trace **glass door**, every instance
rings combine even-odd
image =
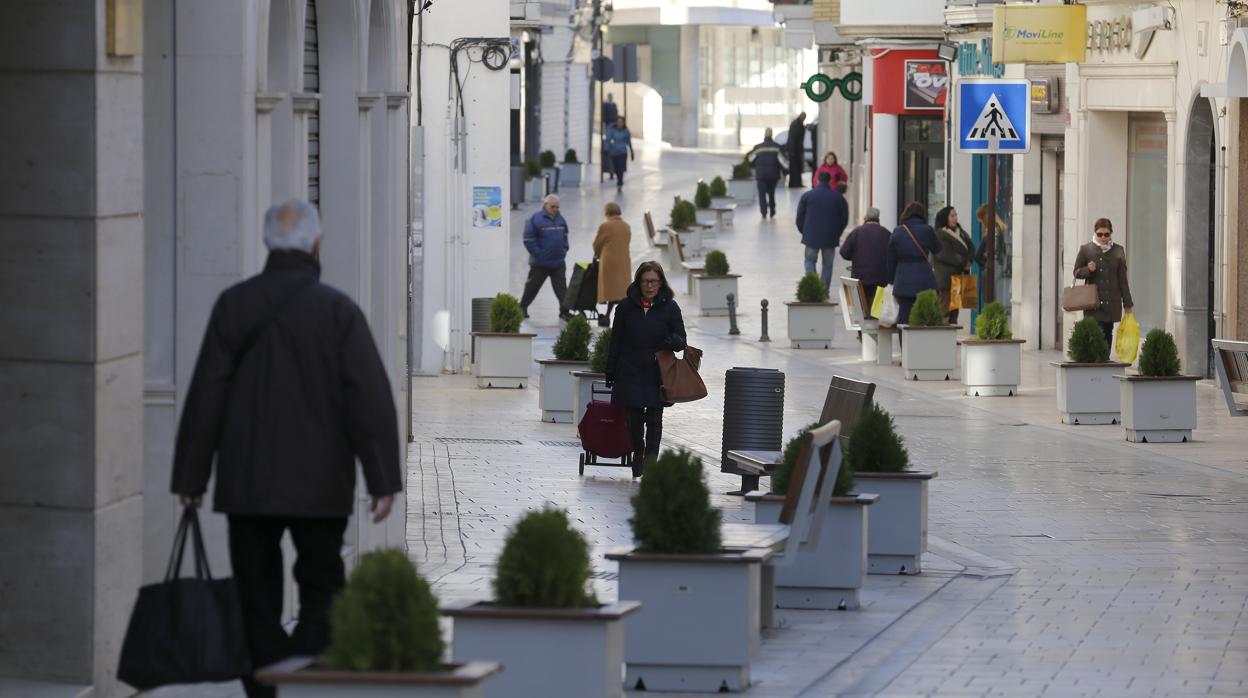
[[[946,205],[946,176],[943,125],[939,116],[901,116],[899,133],[900,143],[899,184],[898,199],[899,208],[903,208],[912,201],[917,201],[927,207],[929,224],[933,221],[936,213]]]

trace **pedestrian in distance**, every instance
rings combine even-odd
[[[934,272],[928,257],[940,252],[942,247],[933,230],[926,222],[926,209],[921,203],[913,202],[905,207],[900,216],[901,223],[891,234],[887,251],[887,277],[892,280],[894,296],[898,303],[899,311],[898,325],[907,324],[911,308],[918,294],[925,290],[937,288]]]
[[[951,307],[952,276],[969,273],[975,257],[975,252],[972,237],[959,225],[957,210],[953,207],[948,206],[938,211],[935,218],[935,229],[941,244],[941,249],[933,258],[933,266],[942,309],[950,324],[956,324],[959,310]]]
[[[832,187],[836,189],[840,183],[848,183],[848,175],[844,168],[840,166],[837,156],[834,152],[828,152],[812,177],[812,188],[817,187],[820,174],[827,172],[831,178]]]
[[[870,317],[869,311],[878,288],[885,287],[891,280],[887,266],[888,249],[891,236],[890,231],[879,223],[880,213],[876,207],[867,208],[863,224],[857,227],[846,236],[840,248],[840,256],[851,263],[851,277],[860,281],[866,301],[865,316]]]
[[[558,301],[560,319],[568,319],[570,314],[563,304],[567,286],[566,271],[566,255],[569,249],[568,226],[560,211],[560,198],[552,193],[544,198],[542,208],[531,216],[524,227],[523,242],[528,252],[530,269],[520,301],[525,319],[529,317],[528,308],[548,278]]]
[[[1133,302],[1129,286],[1127,259],[1124,247],[1112,241],[1113,229],[1111,221],[1105,217],[1094,222],[1094,235],[1092,241],[1080,247],[1074,263],[1074,277],[1096,285],[1099,298],[1099,306],[1096,310],[1084,311],[1084,316],[1096,319],[1108,343],[1112,348],[1113,326],[1122,319],[1123,313],[1133,314]]]
[[[642,463],[659,455],[662,432],[663,408],[660,371],[656,353],[663,350],[682,351],[686,345],[686,333],[681,312],[661,266],[652,260],[639,265],[624,300],[616,311],[611,337],[605,381],[612,390],[612,403],[625,408],[632,442],[634,462]]]
[[[190,383],[177,434],[171,488],[184,506],[200,506],[215,462],[214,510],[227,516],[230,557],[252,666],[258,669],[291,655],[318,655],[328,645],[330,602],[345,583],[342,542],[355,501],[356,459],[361,463],[374,524],[387,517],[403,482],[395,402],[385,369],[362,311],[346,294],[318,281],[321,229],[316,210],[305,201],[293,200],[270,208],[265,215],[263,239],[270,252],[263,272],[222,291],[213,308]],[[296,552],[294,575],[299,587],[299,618],[292,635],[283,628],[283,557],[280,542],[288,529]],[[247,696],[275,696],[275,690],[243,676]]]
[[[607,304],[607,311],[599,315],[598,324],[604,327],[609,326],[610,314],[617,304],[624,299],[631,281],[630,272],[632,268],[630,255],[631,227],[622,220],[622,210],[616,202],[608,202],[604,208],[606,221],[601,224],[592,245],[594,255],[599,261],[597,300],[599,304]]]
[[[757,186],[760,209],[764,219],[770,214],[774,219],[775,213],[775,192],[777,184],[787,168],[788,163],[780,146],[773,138],[772,128],[766,128],[764,136],[764,140],[752,148],[745,158],[752,165]]]
[[[615,125],[609,128],[606,135],[606,148],[612,163],[612,168],[617,181],[617,192],[623,191],[624,175],[629,161],[635,159],[635,155],[631,141],[631,135],[625,124],[625,120],[621,117],[616,119]]]
[[[803,110],[790,125],[786,144],[789,164],[789,179],[788,186],[792,188],[800,188],[804,186],[803,180],[805,149],[806,125],[805,127],[806,114]]]
[[[807,273],[815,272],[818,260],[822,256],[821,278],[826,287],[831,287],[836,250],[849,220],[848,204],[842,193],[831,188],[831,174],[822,171],[819,175],[820,180],[817,187],[802,194],[797,207],[796,224],[805,247],[805,269]]]
[[[615,177],[610,158],[606,152],[605,142],[606,134],[609,128],[614,125],[619,117],[619,111],[618,106],[614,100],[613,93],[608,93],[606,99],[601,108],[601,116],[602,120],[601,127],[604,140],[604,146],[603,159],[604,167],[611,178]]]

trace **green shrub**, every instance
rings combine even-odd
[[[672,229],[680,231],[685,231],[692,227],[696,220],[696,208],[692,202],[681,200],[673,205],[671,211],[669,224]]]
[[[1110,348],[1098,323],[1093,317],[1085,317],[1076,323],[1067,345],[1068,356],[1073,363],[1105,363],[1110,361]]]
[[[717,277],[728,275],[730,267],[727,259],[725,253],[719,250],[711,250],[705,255],[704,268],[706,276]]]
[[[534,160],[528,160],[524,164],[526,179],[536,179],[542,176],[542,169],[540,163]]]
[[[444,647],[439,626],[438,603],[427,582],[419,576],[415,567],[402,551],[393,549],[363,554],[344,588],[333,601],[330,620],[330,645],[321,662],[329,669],[366,672],[426,672],[439,670]]]
[[[506,293],[499,293],[491,303],[489,313],[490,326],[491,332],[506,333],[518,333],[522,322],[524,312],[516,298]]]
[[[582,315],[574,315],[560,332],[554,345],[553,350],[556,359],[567,361],[588,361],[589,355],[589,344],[592,337],[592,331],[587,320]]]
[[[1004,306],[997,300],[985,306],[978,316],[975,327],[977,338],[983,340],[999,340],[1010,339],[1012,335]]]
[[[600,373],[606,372],[611,340],[612,329],[608,328],[598,334],[589,361],[589,367],[591,372]]]
[[[700,460],[683,449],[678,452],[669,449],[647,466],[637,494],[631,498],[634,514],[630,521],[637,549],[644,552],[676,554],[718,553],[721,547],[721,511],[711,504]]]
[[[711,182],[709,187],[711,196],[715,198],[727,197],[727,185],[723,178],[719,176],[715,176]]]
[[[796,435],[789,440],[784,448],[781,462],[771,476],[771,493],[779,495],[787,494],[790,479],[797,460],[802,443],[809,431],[819,426],[819,423],[811,423],[798,431]]]
[[[936,291],[929,289],[919,293],[911,308],[908,324],[916,326],[940,326],[946,324],[946,318],[941,312],[939,298]]]
[[[550,150],[544,150],[539,155],[539,163],[542,168],[553,168],[556,164],[556,156],[554,152]]]
[[[731,178],[734,180],[745,180],[753,177],[753,165],[747,160],[743,159],[741,162],[733,166]]]
[[[578,155],[575,149],[569,148],[565,153],[563,162],[567,164],[578,164],[579,162]]]
[[[1150,331],[1147,335],[1140,352],[1139,369],[1142,375],[1155,377],[1176,376],[1181,373],[1181,366],[1176,344],[1171,334],[1162,329],[1158,328]]]
[[[853,472],[892,473],[904,471],[909,467],[908,453],[901,438],[897,433],[893,419],[884,409],[873,403],[860,417],[851,434],[845,456],[846,461]]]
[[[798,301],[804,303],[822,303],[827,302],[829,295],[829,290],[827,286],[823,284],[820,276],[814,272],[808,272],[799,280],[796,293]]]
[[[535,608],[585,608],[599,605],[597,599],[589,588],[591,569],[587,544],[583,536],[570,525],[566,512],[552,507],[526,514],[508,533],[503,550],[498,560],[494,586],[496,600],[500,606]]]
[[[694,200],[696,208],[702,209],[706,209],[710,207],[712,202],[712,197],[709,185],[703,180],[699,180],[697,184]]]

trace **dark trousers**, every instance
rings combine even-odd
[[[916,297],[910,297],[894,296],[899,306],[899,312],[897,325],[908,324],[911,309]]]
[[[870,312],[874,301],[875,296],[880,285],[864,284],[861,285],[866,298],[866,306],[864,310],[864,317],[868,318],[873,317]]]
[[[775,215],[775,193],[778,182],[778,178],[756,178],[760,210],[765,217],[770,210],[771,215]]]
[[[624,182],[624,178],[627,167],[628,158],[627,154],[611,155],[612,168],[617,181],[617,187],[622,187]]]
[[[626,408],[628,426],[634,452],[643,452],[646,457],[657,456],[659,452],[662,433],[662,426],[663,406],[646,408]]]
[[[789,159],[790,165],[788,186],[792,188],[804,188],[803,175],[803,165],[800,154],[789,153]]]
[[[348,518],[306,518],[230,515],[229,520],[229,541],[231,562],[253,669],[257,670],[291,655],[318,655],[329,645],[329,611],[334,596],[345,584],[345,573],[341,550]],[[283,592],[283,559],[280,545],[283,533],[289,529],[297,555],[293,571],[299,590],[298,622],[293,634],[288,635],[282,626]],[[248,697],[276,696],[276,688],[259,684],[247,676],[243,681]]]
[[[565,312],[564,303],[567,288],[566,271],[566,265],[561,265],[555,269],[547,268],[531,267],[526,282],[520,303],[525,312],[535,298],[547,279],[550,279],[552,289],[557,296],[559,311],[561,315]]]
[[[1112,352],[1113,346],[1113,328],[1115,323],[1097,320],[1098,325],[1099,325]]]

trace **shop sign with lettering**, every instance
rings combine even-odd
[[[973,42],[963,42],[959,44],[958,59],[958,66],[959,74],[964,77],[977,76],[1000,78],[1004,73],[1004,65],[992,63],[992,40],[984,37],[978,44]]]
[[[1087,30],[1086,5],[996,5],[993,12],[993,63],[1059,63],[1084,62]]]

